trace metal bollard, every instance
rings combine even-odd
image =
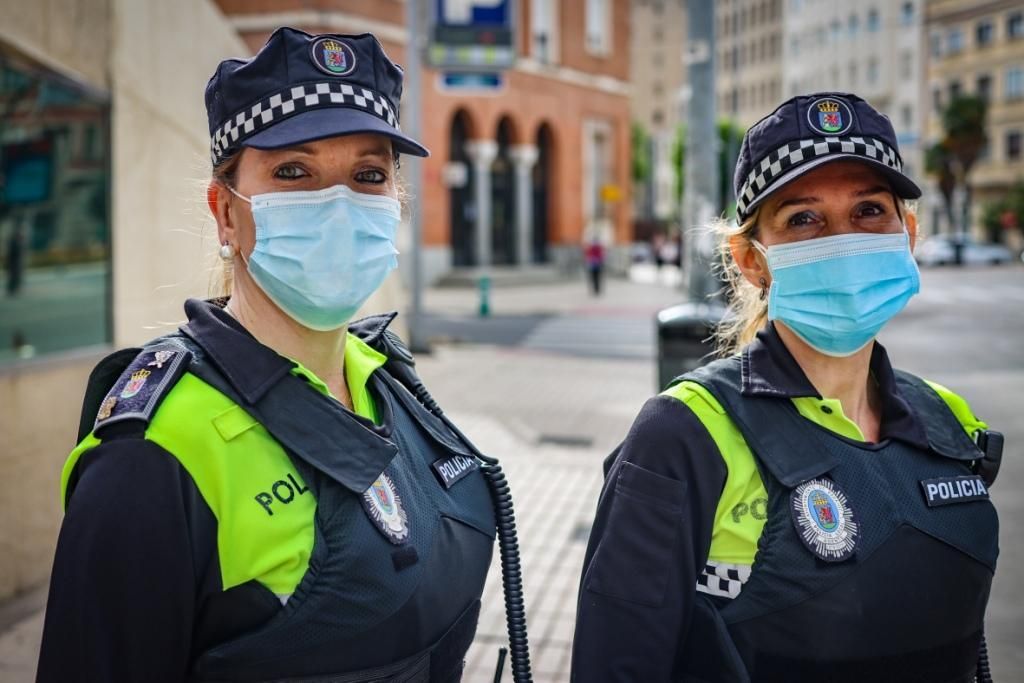
[[[488,317],[490,314],[490,305],[489,301],[490,287],[490,277],[485,275],[478,278],[479,307],[479,317]]]

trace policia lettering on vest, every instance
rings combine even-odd
[[[919,274],[911,254],[917,233],[916,217],[904,201],[921,193],[904,173],[893,129],[888,119],[852,93],[822,93],[792,98],[752,127],[744,137],[735,176],[739,226],[718,225],[732,287],[733,317],[722,328],[725,357],[679,378],[644,406],[626,438],[606,462],[606,477],[584,563],[572,660],[572,679],[580,683],[666,681],[693,683],[910,683],[967,683],[990,680],[982,622],[998,553],[998,521],[988,492],[998,470],[1002,438],[973,415],[964,399],[942,386],[894,369],[876,335],[919,289]]]
[[[351,683],[453,683],[461,679],[465,654],[475,635],[481,596],[496,536],[500,544],[514,681],[531,680],[512,500],[498,462],[481,454],[437,406],[416,375],[412,356],[388,327],[395,314],[349,321],[396,264],[395,235],[400,219],[396,173],[399,153],[426,156],[426,149],[402,133],[397,122],[403,75],[371,34],[314,36],[282,27],[253,59],[222,61],[206,87],[213,170],[208,196],[231,285],[227,297],[184,304],[188,322],[174,333],[111,355],[96,367],[86,388],[79,442],[64,467],[61,490],[66,509],[53,569],[38,672],[39,682],[289,681]]]

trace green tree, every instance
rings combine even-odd
[[[954,157],[943,142],[937,142],[925,151],[925,168],[927,173],[936,177],[938,187],[943,198],[945,211],[951,230],[955,229],[955,220],[953,210],[953,194],[957,184],[957,179],[954,167]]]
[[[988,139],[986,130],[987,102],[981,97],[966,95],[953,98],[943,112],[942,119],[945,136],[942,142],[953,158],[957,179],[964,189],[964,201],[962,218],[968,221],[971,214],[971,203],[972,191],[969,174],[988,144]]]
[[[982,214],[982,223],[986,231],[988,240],[996,242],[1002,242],[1004,233],[1007,227],[1024,228],[1024,180],[1018,180],[1005,195],[994,201],[987,203]]]
[[[633,122],[631,128],[631,147],[632,159],[631,172],[633,181],[637,183],[646,182],[650,176],[650,138],[642,124],[638,122]]]
[[[718,208],[718,214],[727,214],[731,216],[735,214],[735,200],[732,196],[732,185],[735,166],[745,130],[732,120],[722,119],[717,124],[719,159],[720,204]],[[685,186],[686,126],[680,125],[676,131],[671,153],[671,160],[673,167],[676,204],[680,206]]]

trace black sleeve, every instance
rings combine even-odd
[[[76,486],[70,499],[57,544],[46,613],[37,679],[38,683],[88,681],[122,682],[137,681],[181,683],[187,677],[198,593],[209,578],[209,555],[216,557],[215,549],[196,548],[196,538],[209,542],[209,532],[190,534],[190,524],[207,523],[205,516],[197,520],[194,511],[200,493],[177,459],[154,443],[136,437],[105,442],[83,455]]]
[[[572,680],[580,683],[669,681],[678,667],[679,651],[688,630],[696,592],[696,576],[704,567],[708,554],[716,509],[726,477],[726,466],[710,435],[690,409],[673,397],[659,396],[647,401],[622,444],[617,450],[606,477],[584,562],[572,659]]]

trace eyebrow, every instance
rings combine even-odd
[[[811,196],[796,197],[783,200],[776,208],[776,212],[788,206],[807,204],[817,204],[822,202],[821,197]],[[886,194],[890,193],[890,188],[881,185],[877,185],[864,189],[855,191],[852,196],[857,198],[879,194]]]
[[[389,159],[393,153],[389,146],[381,144],[375,144],[375,145],[367,147],[359,151],[360,152],[356,155],[360,157],[375,156],[385,159]]]
[[[373,144],[358,151],[356,156],[360,157],[377,156],[386,159],[390,158],[392,152],[389,146],[382,144]],[[317,156],[317,151],[314,145],[308,144],[300,144],[294,146],[266,151],[281,153],[298,153],[310,156]]]

